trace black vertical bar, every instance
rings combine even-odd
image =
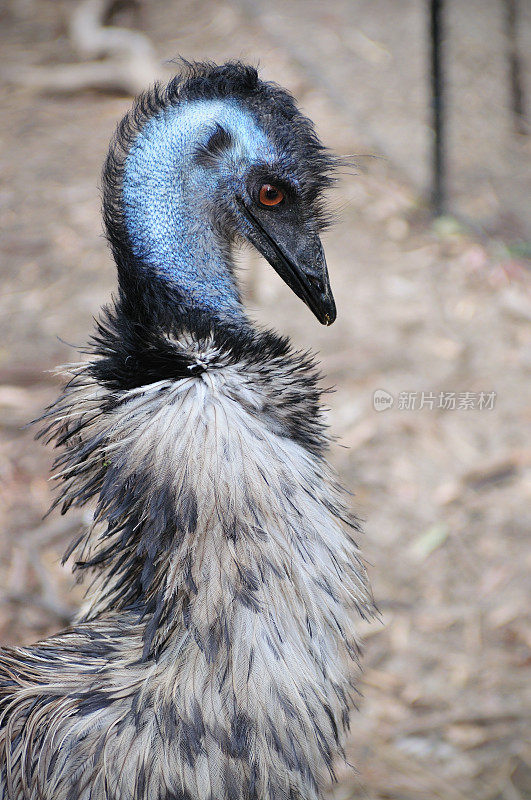
[[[520,134],[527,133],[525,117],[525,110],[524,91],[522,78],[521,63],[518,48],[518,7],[517,0],[505,0],[505,24],[507,43],[507,54],[509,70],[509,75],[511,106],[515,131]]]
[[[446,206],[446,187],[444,127],[444,95],[443,46],[444,31],[443,24],[443,12],[444,0],[430,0],[430,36],[431,58],[431,108],[433,135],[431,203],[436,215],[440,215],[444,213]]]

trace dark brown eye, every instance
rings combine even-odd
[[[259,200],[262,205],[267,206],[275,206],[280,204],[284,198],[284,194],[280,188],[270,184],[263,184],[259,193]]]

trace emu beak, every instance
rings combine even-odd
[[[248,239],[265,258],[294,293],[309,307],[321,324],[329,326],[336,320],[336,308],[330,285],[326,262],[321,242],[318,234],[296,219],[286,219],[267,212],[252,211],[241,201],[240,207],[251,228]]]

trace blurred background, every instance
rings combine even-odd
[[[61,379],[46,371],[73,359],[90,334],[93,316],[112,293],[116,275],[100,227],[99,173],[112,131],[139,89],[177,69],[170,59],[246,59],[260,66],[263,77],[287,86],[316,124],[323,142],[341,154],[356,154],[356,169],[345,172],[331,199],[340,221],[324,238],[339,319],[331,329],[322,329],[259,256],[243,253],[240,270],[254,317],[291,336],[297,346],[317,349],[329,386],[330,423],[338,437],[330,456],[366,525],[362,543],[383,621],[365,628],[366,652],[360,711],[354,715],[347,754],[357,771],[340,764],[330,799],[408,800],[521,800],[531,796],[531,757],[526,745],[530,708],[529,546],[529,393],[531,300],[529,291],[530,177],[528,103],[531,92],[531,3],[527,0],[447,0],[443,7],[444,124],[445,142],[440,215],[433,216],[433,135],[430,65],[430,2],[423,0],[66,0],[0,0],[2,282],[0,301],[0,643],[30,643],[59,629],[69,621],[83,595],[59,557],[82,521],[79,512],[41,519],[51,501],[51,452],[32,440],[33,430],[22,427],[58,395]]]

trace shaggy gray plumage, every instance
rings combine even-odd
[[[29,648],[6,648],[0,655],[0,800],[317,800],[342,748],[359,649],[353,615],[372,616],[373,608],[364,570],[350,532],[358,526],[347,512],[341,491],[322,454],[327,445],[320,418],[314,365],[274,335],[181,317],[178,325],[139,330],[142,343],[152,335],[150,369],[157,357],[158,374],[136,386],[123,365],[141,364],[140,351],[120,353],[126,331],[119,310],[101,325],[91,362],[73,366],[65,393],[46,416],[46,435],[65,449],[58,462],[64,507],[97,498],[93,527],[71,549],[78,568],[94,572],[86,606],[74,627]]]

